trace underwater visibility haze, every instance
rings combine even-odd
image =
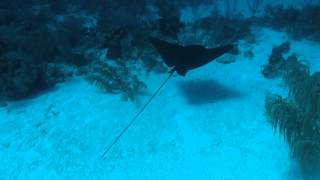
[[[267,180],[320,180],[320,22],[320,0],[294,0],[290,1],[252,0],[241,1],[237,0],[90,0],[1,0],[0,8],[0,179],[147,179],[153,180],[158,179]]]

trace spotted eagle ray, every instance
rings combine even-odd
[[[207,64],[226,53],[230,53],[234,50],[236,46],[232,44],[223,45],[215,48],[206,48],[200,45],[192,45],[184,46],[168,42],[154,37],[150,37],[149,40],[155,48],[165,63],[168,67],[173,68],[169,72],[169,76],[165,80],[153,94],[140,110],[122,130],[108,147],[107,147],[102,155],[103,160],[106,155],[111,149],[119,140],[122,136],[129,128],[150,103],[172,76],[176,72],[181,76],[185,76],[188,70],[196,69],[197,68],[203,66]]]
[[[214,48],[205,48],[204,46],[196,45],[183,46],[176,44],[170,43],[154,37],[149,38],[150,41],[159,53],[165,63],[169,67],[173,67],[172,71],[176,71],[180,76],[185,76],[188,70],[191,70],[202,66],[212,61],[226,53],[233,51],[236,47],[232,44],[225,45]]]

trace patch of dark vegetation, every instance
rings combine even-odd
[[[266,107],[266,112],[270,119],[270,122],[275,131],[278,131],[287,141],[291,150],[291,153],[294,159],[298,162],[303,173],[306,179],[319,179],[320,177],[320,118],[320,73],[318,72],[311,75],[310,74],[308,66],[299,61],[297,57],[288,58],[283,76],[284,81],[289,91],[289,95],[285,98],[275,94],[269,94],[266,98],[265,109]]]
[[[320,41],[320,24],[317,22],[320,18],[320,5],[308,5],[304,7],[300,8],[290,7],[285,7],[280,5],[276,6],[268,5],[265,9],[265,14],[261,21],[264,24],[272,27],[278,30],[286,31],[288,33],[294,38],[299,39],[303,38],[318,41]]]
[[[283,72],[285,68],[286,60],[284,56],[284,54],[289,52],[290,48],[290,42],[285,42],[280,45],[273,48],[267,64],[263,66],[262,73],[265,78],[272,78],[279,77]],[[290,60],[290,57],[289,58]]]

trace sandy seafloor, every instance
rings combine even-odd
[[[256,29],[257,44],[251,45],[243,41],[238,44],[243,51],[252,46],[255,57],[251,60],[241,55],[237,56],[237,62],[230,64],[221,64],[214,62],[188,73],[186,77],[173,77],[119,142],[102,161],[101,155],[105,149],[139,109],[134,103],[122,101],[120,95],[108,95],[79,77],[58,85],[55,89],[29,100],[11,103],[6,107],[0,107],[0,179],[106,179],[110,180],[129,179],[137,180],[170,179],[253,180],[260,179],[276,180],[281,179],[298,179],[286,142],[279,135],[274,133],[265,115],[264,100],[267,92],[287,94],[280,79],[271,80],[265,79],[261,73],[261,66],[266,63],[273,47],[289,39],[285,34],[267,29]],[[312,72],[320,69],[320,45],[309,41],[292,41],[292,51],[309,61]],[[144,79],[150,93],[141,98],[141,102],[145,102],[165,78],[167,74],[151,74]]]

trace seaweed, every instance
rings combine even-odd
[[[320,73],[317,72],[310,76],[309,67],[296,59],[292,57],[288,59],[283,77],[284,81],[288,88],[289,94],[287,98],[282,98],[281,96],[272,94],[267,95],[265,103],[266,113],[268,116],[274,130],[279,132],[287,141],[291,150],[292,157],[299,162],[302,171],[306,176],[311,175],[316,177],[320,177],[320,152]]]
[[[135,74],[131,73],[126,65],[120,61],[115,61],[112,65],[106,61],[100,60],[96,60],[92,65],[88,67],[85,74],[88,80],[93,84],[94,84],[103,90],[108,93],[115,94],[122,94],[123,100],[138,101],[138,95],[146,89],[146,85],[141,81],[138,78]]]

